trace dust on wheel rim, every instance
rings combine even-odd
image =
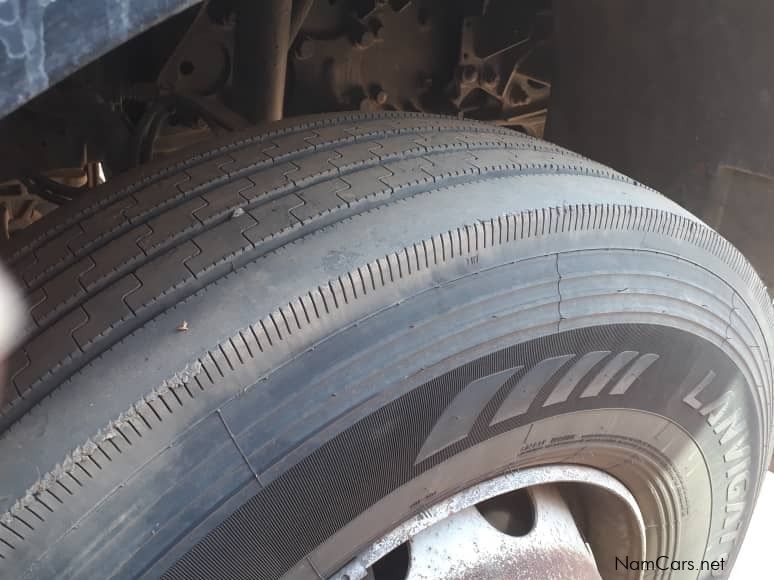
[[[624,508],[620,512],[638,532],[638,558],[645,553],[645,525],[636,500],[629,490],[618,480],[599,470],[582,466],[551,465],[529,468],[505,474],[470,487],[416,515],[373,543],[343,568],[331,576],[331,580],[379,580],[375,568],[401,551],[402,578],[406,580],[421,580],[440,577],[455,580],[501,578],[505,574],[515,580],[542,577],[557,579],[591,580],[600,578],[592,548],[585,540],[568,501],[567,490],[575,486],[592,486],[617,499]],[[503,529],[482,507],[488,502],[524,491],[530,496],[532,514],[524,515],[524,507],[520,505],[521,530]]]

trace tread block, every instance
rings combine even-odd
[[[125,317],[131,315],[132,311],[124,301],[125,297],[140,287],[141,283],[134,275],[130,274],[121,278],[85,302],[82,306],[88,315],[88,322],[76,330],[72,336],[81,348],[93,340]]]
[[[468,148],[469,144],[459,138],[458,133],[442,132],[432,133],[424,136],[423,144],[430,150],[457,149]],[[480,143],[479,139],[472,142],[475,143]],[[476,134],[476,138],[480,135]]]
[[[243,195],[246,199],[251,200],[262,195],[276,192],[289,188],[293,186],[292,178],[298,167],[290,163],[283,163],[267,169],[258,174],[254,177],[248,176],[249,179],[255,184],[254,188],[245,191]]]
[[[24,348],[25,353],[29,357],[31,364],[25,368],[15,376],[14,382],[19,390],[23,391],[48,371],[54,369],[57,365],[75,352],[81,351],[72,334],[89,320],[84,308],[78,307],[50,326],[45,333],[39,335],[27,342]]]
[[[428,139],[432,142],[443,142],[448,140],[463,144],[466,146],[474,145],[487,145],[498,146],[519,145],[523,146],[524,142],[524,136],[520,134],[514,138],[506,134],[495,132],[484,131],[482,132],[468,133],[438,134],[429,136]]]
[[[188,182],[189,178],[187,174],[182,173],[163,178],[136,192],[132,196],[135,202],[133,206],[128,208],[123,212],[125,217],[130,221],[138,221],[149,212],[169,204],[173,201],[181,197],[183,192],[182,185]]]
[[[418,157],[388,163],[383,166],[391,171],[393,175],[380,179],[392,188],[400,188],[434,181],[433,177],[427,170],[433,167],[432,161],[423,157]]]
[[[356,138],[348,132],[346,125],[336,124],[331,126],[318,127],[314,129],[315,135],[306,138],[306,142],[316,146],[337,142],[341,142],[353,140]]]
[[[520,153],[514,150],[500,149],[487,150],[485,154],[476,155],[476,159],[472,161],[473,165],[479,168],[481,172],[488,172],[509,169],[520,162]]]
[[[432,162],[432,165],[424,167],[424,171],[437,178],[448,176],[479,173],[479,168],[475,165],[476,157],[474,153],[464,150],[439,153],[427,158]]]
[[[292,213],[295,209],[303,206],[304,202],[298,195],[293,194],[270,201],[248,212],[257,221],[258,225],[245,231],[245,235],[252,243],[256,244],[263,240],[273,236],[300,222]]]
[[[251,242],[241,233],[257,223],[249,214],[245,214],[218,225],[194,238],[194,242],[201,250],[200,254],[186,261],[187,265],[196,276],[200,275],[205,270],[232,255],[243,251],[252,246]]]
[[[331,211],[343,203],[343,198],[339,196],[339,192],[344,192],[350,188],[350,185],[341,179],[336,178],[316,184],[298,191],[297,196],[303,200],[303,205],[292,210],[294,216],[303,222],[311,219],[323,213]]]
[[[100,248],[90,255],[96,266],[80,276],[80,280],[87,289],[94,284],[98,283],[119,268],[124,267],[146,255],[139,245],[140,240],[154,233],[148,225],[139,225],[120,236],[107,245]]]
[[[386,180],[391,178],[395,174],[387,168],[383,166],[374,167],[348,174],[341,177],[342,181],[346,182],[350,187],[349,189],[340,193],[340,197],[349,203],[375,194],[384,194],[391,191],[391,187],[387,184]]]
[[[77,252],[84,249],[84,245],[92,240],[115,230],[127,221],[126,213],[132,210],[137,204],[137,201],[134,197],[130,196],[121,199],[105,207],[80,223],[84,236],[80,239],[73,240],[69,245],[72,250]]]
[[[30,365],[30,361],[26,352],[22,349],[16,349],[6,361],[6,369],[7,375],[13,383],[16,377],[26,368]],[[6,395],[5,400],[0,400],[0,407],[4,406],[8,402],[11,397],[7,396]]]
[[[300,186],[303,181],[313,176],[330,175],[335,173],[337,169],[332,162],[341,156],[337,151],[329,150],[312,153],[304,157],[303,160],[295,160],[294,163],[299,169],[292,175],[293,182]]]
[[[411,153],[420,153],[427,150],[426,144],[427,140],[425,136],[414,134],[401,135],[379,142],[380,147],[372,149],[380,158],[393,157]]]
[[[311,130],[307,130],[276,137],[266,144],[264,151],[265,154],[274,159],[290,154],[313,150],[316,147],[307,139],[313,139],[318,136],[316,132]]]
[[[147,252],[172,240],[202,224],[196,217],[196,210],[206,207],[207,203],[199,197],[194,198],[148,221],[147,224],[153,232],[149,235],[138,240],[138,247]]]
[[[193,212],[198,219],[205,223],[210,220],[214,219],[233,212],[238,207],[246,204],[246,197],[242,193],[255,187],[253,183],[246,178],[242,178],[215,188],[201,195],[206,202]]]
[[[210,159],[202,163],[186,169],[185,173],[188,175],[189,179],[175,186],[182,192],[186,193],[203,186],[217,182],[226,178],[228,174],[223,168],[234,161],[228,154]]]
[[[403,117],[390,120],[390,124],[394,131],[396,129],[403,132],[410,130],[424,133],[464,129],[470,131],[486,127],[486,125],[475,126],[469,121],[462,121],[455,118],[447,117]]]
[[[237,150],[229,152],[230,161],[221,166],[221,170],[226,172],[229,176],[244,170],[257,167],[270,161],[271,157],[264,152],[267,148],[267,143],[262,140]]]
[[[393,133],[399,128],[396,124],[394,120],[388,119],[378,119],[370,121],[362,120],[357,121],[345,128],[348,133],[353,136],[358,136],[377,135],[381,133]]]
[[[30,313],[35,322],[40,323],[49,317],[52,313],[63,305],[70,302],[80,295],[84,294],[85,290],[79,282],[81,276],[97,266],[90,257],[85,257],[61,272],[42,286],[41,291],[45,298],[34,306]]]
[[[49,270],[56,264],[64,260],[72,258],[74,254],[71,248],[71,244],[78,246],[85,242],[85,235],[79,224],[67,229],[57,236],[49,240],[35,250],[34,253],[35,259],[28,261],[22,269],[17,270],[21,275],[22,279],[29,284]]]
[[[188,241],[155,258],[136,270],[134,274],[141,282],[141,286],[125,298],[126,304],[135,312],[154,301],[166,292],[187,280],[193,279],[193,274],[185,265],[186,261],[199,254],[199,248],[192,242]]]
[[[342,146],[337,149],[338,157],[328,161],[335,167],[341,169],[380,159],[380,154],[382,147],[381,143],[372,141]]]

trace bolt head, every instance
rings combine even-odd
[[[361,48],[367,48],[371,46],[375,42],[376,38],[373,32],[366,30],[361,35],[358,41],[357,40],[357,45]]]
[[[304,60],[310,58],[314,55],[314,42],[310,39],[302,39],[297,45],[295,49],[295,55],[298,60]]]
[[[468,84],[472,84],[478,81],[478,72],[477,68],[471,65],[467,65],[462,68],[461,74],[461,78],[464,83]]]
[[[483,82],[488,85],[495,85],[498,81],[498,75],[496,70],[490,66],[486,66],[483,71],[482,78]]]
[[[508,95],[508,99],[511,104],[519,104],[523,103],[527,99],[527,95],[521,87],[515,82],[510,88]]]

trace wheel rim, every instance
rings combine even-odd
[[[601,471],[587,467],[554,465],[526,469],[506,474],[470,487],[418,514],[369,546],[347,565],[332,576],[332,580],[377,580],[388,576],[379,570],[389,570],[389,576],[410,580],[425,580],[442,577],[451,580],[492,580],[505,577],[515,580],[543,577],[559,580],[597,580],[601,578],[595,560],[595,553],[612,551],[617,539],[613,533],[603,541],[610,541],[610,546],[592,546],[586,541],[583,529],[594,522],[582,522],[575,514],[607,511],[616,503],[616,515],[630,529],[635,529],[635,553],[628,556],[641,559],[645,552],[645,526],[635,498],[622,483]],[[597,492],[602,491],[611,503],[599,506],[599,493],[593,494],[596,510],[576,510],[584,500],[583,488],[594,488]],[[515,509],[510,513],[503,507],[508,505]],[[610,513],[603,515],[609,525]]]

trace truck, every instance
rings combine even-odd
[[[746,2],[591,0],[0,0],[0,263],[0,510],[0,577],[9,579],[319,580],[728,578],[772,458],[774,312],[767,286],[774,278],[774,70],[770,62],[773,4]]]

